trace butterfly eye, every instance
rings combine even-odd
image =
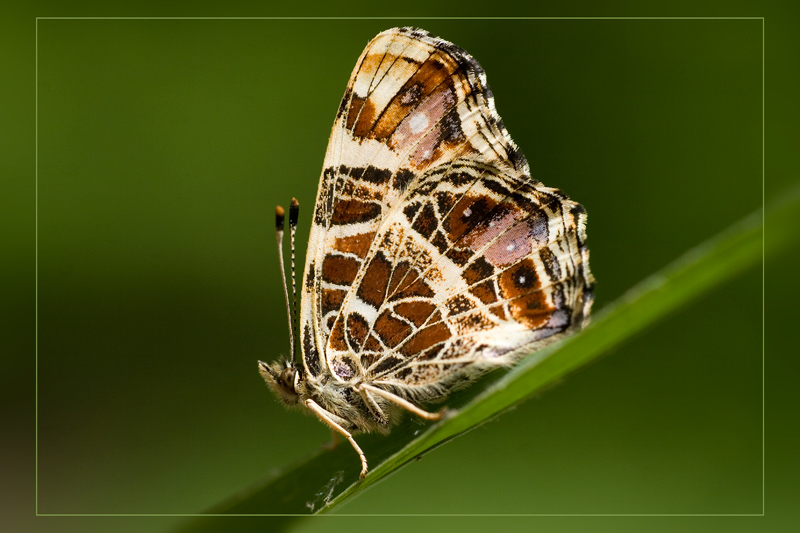
[[[281,372],[280,376],[280,380],[281,384],[286,390],[294,392],[295,388],[295,380],[296,370],[293,368],[286,368]]]

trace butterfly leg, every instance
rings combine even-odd
[[[415,414],[423,419],[432,420],[441,420],[448,410],[443,409],[435,413],[431,413],[420,408],[408,401],[394,394],[364,382],[359,385],[360,390],[375,394],[384,398]]]
[[[371,393],[367,389],[357,385],[356,389],[359,394],[367,406],[370,412],[381,425],[388,428],[389,424],[389,421],[386,415],[380,407]]]
[[[367,460],[363,452],[349,432],[331,418],[328,412],[311,399],[308,399],[304,401],[306,405],[319,419],[330,427],[334,431],[345,437],[350,443],[359,456],[361,461],[362,467],[360,474],[360,478],[364,478],[368,470],[368,465]]]

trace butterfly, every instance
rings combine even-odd
[[[372,431],[387,432],[406,410],[427,420],[440,420],[446,411],[431,412],[422,408],[493,369],[513,364],[526,355],[584,326],[593,301],[594,279],[589,269],[585,209],[560,191],[533,180],[526,160],[505,129],[480,64],[461,48],[418,28],[390,28],[371,40],[358,60],[337,113],[328,145],[315,204],[302,283],[299,324],[292,336],[292,357],[270,363],[258,362],[261,376],[284,403],[301,406],[349,441],[361,459],[361,478],[368,472],[368,461],[352,434]],[[298,207],[294,199],[289,213],[292,236],[297,223]],[[278,207],[279,247],[285,213]],[[295,336],[301,352],[300,362],[294,356]]]

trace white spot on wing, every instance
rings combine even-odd
[[[425,130],[429,125],[429,120],[427,116],[423,113],[418,113],[410,117],[409,122],[409,126],[412,133],[417,134]]]

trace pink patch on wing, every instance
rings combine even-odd
[[[522,217],[520,210],[515,210],[503,209],[487,222],[480,224],[474,228],[464,237],[464,241],[471,250],[477,251],[500,235]]]
[[[413,164],[425,163],[432,158],[441,140],[441,128],[440,121],[451,108],[455,102],[452,92],[448,90],[434,92],[413,111],[404,118],[391,138],[389,144],[396,151],[402,153],[414,149],[409,158]]]
[[[512,264],[520,260],[530,254],[534,249],[539,247],[538,233],[537,232],[538,228],[530,218],[513,226],[496,240],[486,251],[484,255],[487,260],[495,267],[504,267]]]

